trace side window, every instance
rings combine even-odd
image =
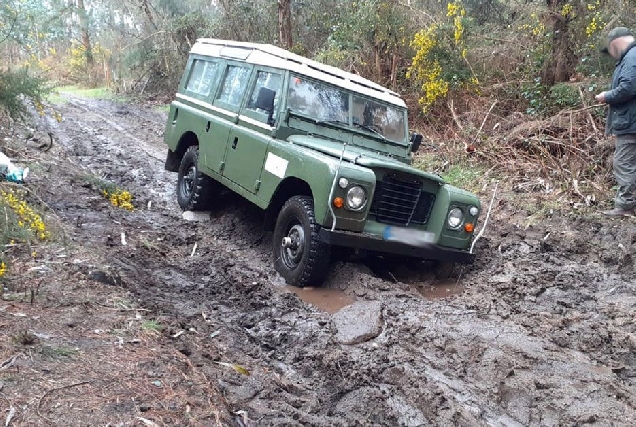
[[[279,73],[264,71],[258,71],[256,81],[248,102],[247,109],[261,113],[265,113],[265,111],[257,108],[256,106],[261,88],[269,89],[277,93],[274,98],[274,107],[273,111],[277,111],[279,103],[282,81],[282,75]]]
[[[194,59],[189,77],[185,87],[186,91],[192,92],[199,95],[206,97],[210,94],[216,71],[218,67],[218,63],[199,59]]]
[[[217,99],[223,102],[236,107],[240,106],[242,99],[247,87],[251,73],[251,69],[249,68],[230,65],[227,68],[226,74],[222,83],[220,92]]]

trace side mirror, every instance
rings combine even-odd
[[[410,138],[411,146],[411,152],[413,152],[413,153],[417,152],[421,144],[423,137],[421,134],[413,133]]]
[[[255,106],[255,108],[264,110],[268,112],[268,124],[273,126],[273,122],[272,118],[273,114],[276,91],[270,89],[265,87],[261,87],[258,94]]]

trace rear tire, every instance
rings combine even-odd
[[[327,273],[330,260],[330,246],[318,240],[320,225],[315,222],[313,199],[307,196],[294,196],[285,203],[278,215],[274,231],[273,245],[274,265],[276,270],[285,280],[288,284],[300,287],[312,285],[317,286],[321,284]]]
[[[177,189],[177,201],[182,210],[187,211],[205,210],[210,208],[213,202],[212,197],[218,190],[220,184],[200,171],[198,165],[198,161],[199,151],[197,146],[192,146],[188,148],[181,161],[178,172]]]

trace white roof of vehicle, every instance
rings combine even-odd
[[[405,108],[405,104],[398,94],[386,88],[360,76],[328,65],[317,62],[272,45],[205,38],[201,38],[192,46],[191,53],[208,56],[242,60],[248,63],[289,70],[355,92]]]

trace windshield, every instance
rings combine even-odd
[[[365,98],[353,96],[352,121],[354,126],[360,126],[366,129],[370,129],[381,134],[388,139],[396,141],[403,141],[405,138],[405,117],[404,110],[384,104]]]
[[[292,75],[290,79],[287,98],[287,106],[291,111],[308,116],[320,121],[336,123],[362,130],[366,132],[378,134],[384,138],[395,141],[404,141],[406,136],[405,109],[378,102],[374,100],[350,94],[344,90],[321,83],[308,80],[302,77]],[[352,104],[349,103],[352,97]]]

